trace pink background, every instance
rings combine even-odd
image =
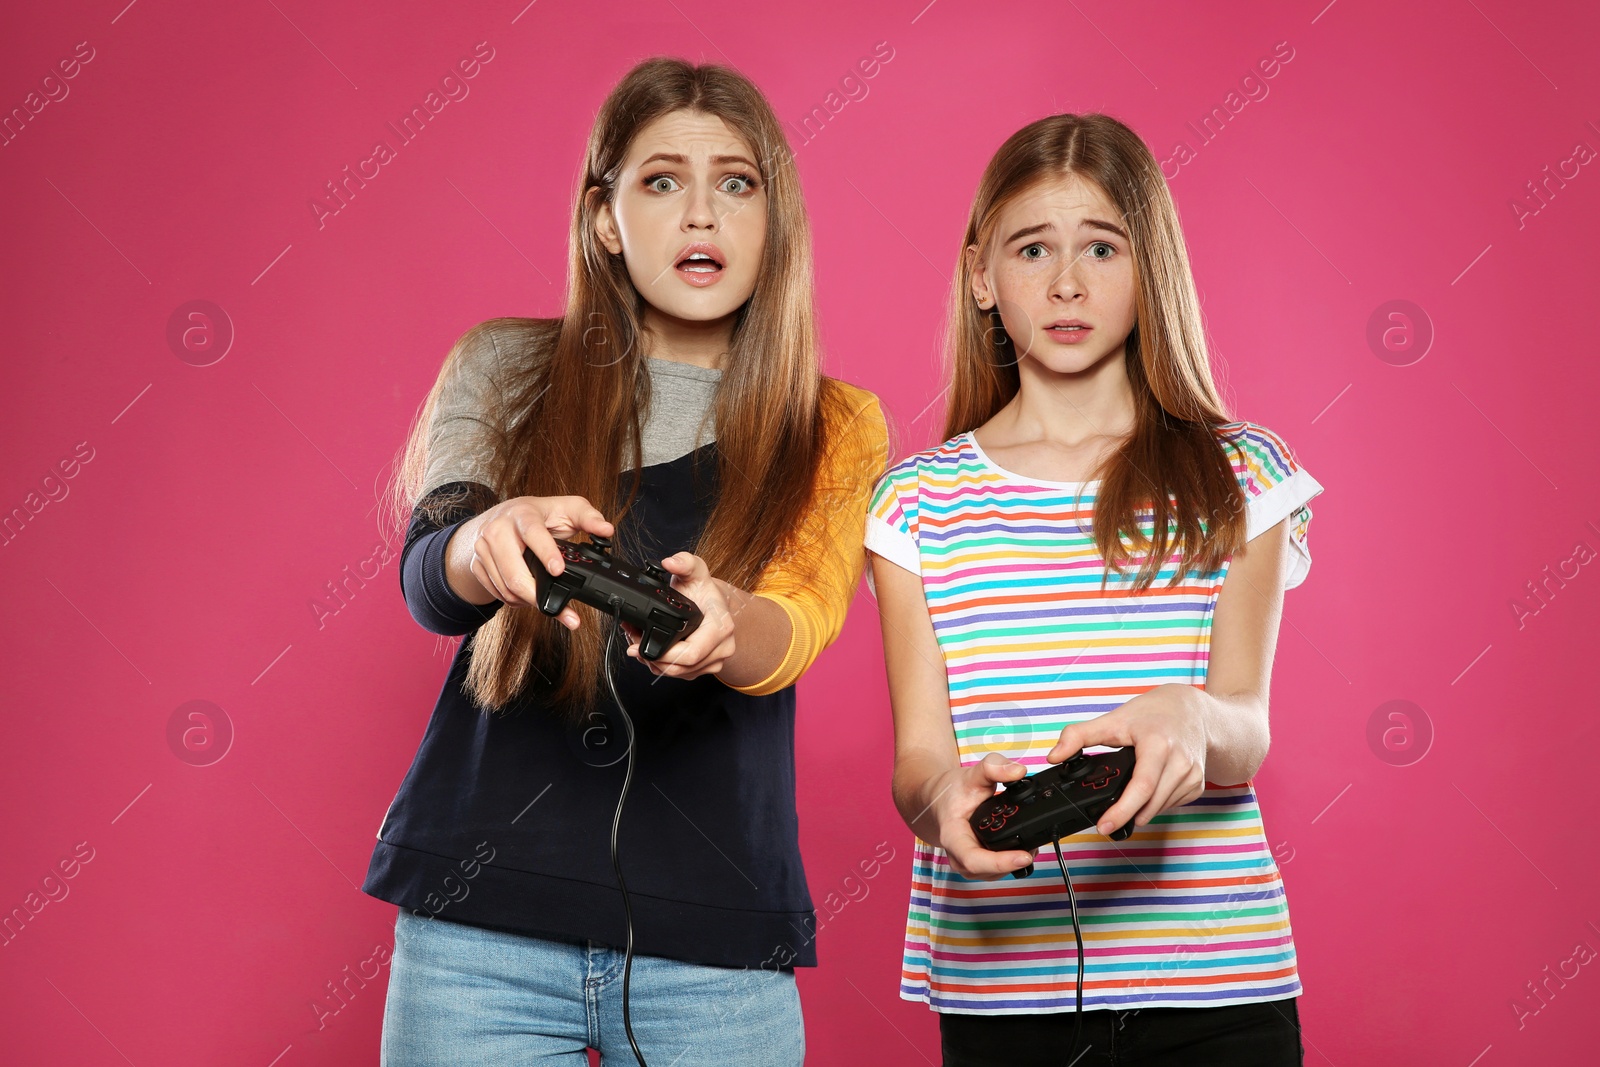
[[[1109,111],[1137,129],[1163,159],[1183,140],[1193,157],[1170,167],[1218,365],[1236,413],[1281,433],[1328,491],[1314,504],[1311,577],[1288,596],[1273,686],[1274,747],[1257,785],[1290,898],[1309,1063],[1503,1065],[1589,1056],[1600,992],[1600,867],[1593,842],[1594,654],[1600,514],[1592,309],[1600,166],[1562,161],[1600,146],[1599,15],[1579,3],[1026,4],[806,3],[771,11],[675,3],[579,4],[133,4],[20,4],[0,42],[0,108],[17,108],[82,40],[94,56],[0,151],[6,304],[0,512],[59,496],[10,530],[0,558],[0,596],[9,608],[0,913],[22,906],[82,841],[91,857],[0,951],[0,1027],[11,1063],[375,1064],[387,971],[318,1027],[313,1002],[392,937],[395,908],[358,892],[380,819],[418,743],[451,653],[405,613],[392,559],[320,626],[312,603],[374,553],[376,490],[451,341],[485,317],[559,312],[571,183],[594,108],[633,61],[657,52],[730,62],[755,79],[790,126],[813,222],[828,371],[878,393],[897,426],[896,455],[936,442],[941,424],[936,340],[960,231],[980,169],[1007,134],[1052,110]],[[812,1063],[937,1063],[936,1016],[896,997],[911,840],[890,803],[891,729],[874,606],[863,587],[843,636],[800,684],[801,813],[806,865],[818,906],[884,840],[896,856],[820,933],[821,968],[800,974]],[[309,203],[482,40],[495,55],[417,139],[320,228]],[[197,298],[220,305],[237,334],[224,358],[206,367],[179,360],[166,335],[173,311]],[[222,760],[195,767],[168,740],[173,713],[192,699],[217,705],[234,735]],[[792,129],[882,40],[894,56],[810,141]],[[1282,41],[1294,54],[1209,143],[1192,128]],[[1435,335],[1427,354],[1368,345],[1368,320],[1393,299]],[[1389,700],[1412,701],[1410,729],[1369,744],[1369,720]],[[1536,201],[1526,184],[1567,166]]]

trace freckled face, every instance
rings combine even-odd
[[[680,109],[647,124],[635,138],[620,172],[614,201],[596,211],[596,232],[608,251],[623,255],[631,280],[646,301],[660,313],[679,319],[705,323],[729,316],[747,301],[755,286],[765,247],[767,223],[767,194],[753,149],[718,117]]]
[[[969,245],[973,294],[980,307],[997,309],[1020,358],[1034,358],[1056,373],[1072,373],[1091,367],[1112,353],[1120,355],[1136,320],[1136,283],[1133,257],[1122,214],[1098,186],[1073,176],[1040,183],[1001,209],[988,255]]]

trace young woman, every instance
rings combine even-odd
[[[875,396],[821,375],[814,318],[808,225],[790,152],[771,108],[749,81],[725,68],[657,57],[631,70],[600,108],[589,141],[572,220],[566,312],[556,319],[496,318],[470,329],[452,349],[411,433],[395,492],[407,529],[400,576],[409,611],[430,632],[463,636],[414,761],[384,819],[363,890],[399,906],[382,1041],[384,1064],[587,1063],[586,1045],[610,1063],[799,1065],[805,1048],[793,967],[816,965],[814,948],[783,952],[814,919],[797,841],[794,770],[795,682],[838,634],[866,561],[861,547],[867,499],[887,460],[887,430]],[[612,618],[574,600],[556,619],[540,612],[526,550],[554,575],[565,569],[556,542],[596,537],[635,566],[658,563],[705,620],[654,662],[640,658],[637,629],[611,655]]]
[[[1175,1064],[1281,1065],[1299,1063],[1298,976],[1284,892],[1251,782],[1268,749],[1268,685],[1284,590],[1302,582],[1309,566],[1307,502],[1322,489],[1275,432],[1228,417],[1212,376],[1177,213],[1153,155],[1130,129],[1105,115],[1064,115],[1031,123],[1003,144],[983,175],[965,232],[948,339],[953,374],[944,442],[893,465],[873,492],[866,539],[881,617],[895,728],[894,801],[917,838],[900,996],[938,1010],[945,1064]],[[1125,794],[1094,827],[1034,853],[981,848],[967,819],[1002,784],[1079,753],[1129,746],[1137,759]],[[1087,971],[1080,991],[1075,929],[1081,929]],[[1131,819],[1136,830],[1125,842],[1107,836]],[[1063,884],[1062,864],[1073,880],[1077,909]]]

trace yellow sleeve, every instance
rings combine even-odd
[[[791,636],[787,652],[773,673],[758,683],[729,687],[752,696],[776,692],[794,683],[839,635],[865,568],[864,535],[869,498],[887,463],[889,444],[886,422],[877,397],[866,390],[842,384],[848,401],[840,409],[848,414],[828,432],[829,452],[819,473],[820,482],[814,500],[786,558],[794,562],[769,564],[751,592],[777,603],[791,618]],[[805,576],[814,567],[810,582]]]

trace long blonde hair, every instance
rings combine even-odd
[[[641,413],[649,403],[650,379],[641,346],[644,299],[631,282],[624,261],[601,246],[594,229],[595,209],[616,196],[620,169],[639,130],[660,116],[683,109],[719,117],[757,153],[768,205],[765,249],[754,292],[739,309],[715,398],[717,499],[693,552],[704,558],[712,575],[748,590],[770,562],[781,556],[785,567],[815,566],[823,545],[797,545],[790,538],[813,499],[831,414],[846,396],[822,375],[814,306],[810,229],[789,145],[769,103],[749,80],[727,67],[656,56],[635,66],[608,95],[594,121],[574,199],[564,313],[560,319],[499,319],[481,325],[515,348],[511,363],[520,370],[486,420],[498,433],[494,465],[499,498],[577,494],[594,503],[619,531],[642,483]],[[608,615],[573,601],[583,623],[575,633],[533,607],[504,606],[470,636],[471,660],[464,687],[480,708],[503,710],[530,682],[559,714],[579,719],[597,699]],[[427,427],[445,379],[466,346],[464,338],[451,352],[411,431],[392,491],[394,512],[406,516],[417,504],[427,459]],[[625,447],[631,451],[631,475],[622,475]]]
[[[1108,566],[1119,571],[1138,554],[1149,550],[1134,580],[1135,590],[1151,585],[1177,542],[1182,556],[1170,584],[1179,582],[1191,567],[1215,570],[1245,542],[1244,497],[1218,426],[1231,421],[1213,378],[1196,293],[1177,212],[1156,160],[1140,137],[1120,121],[1102,114],[1058,114],[1036,121],[1010,136],[987,165],[976,192],[961,247],[990,248],[1001,211],[1013,200],[1044,182],[1075,176],[1100,187],[1125,218],[1136,275],[1136,324],[1126,342],[1126,367],[1135,402],[1135,426],[1125,442],[1100,465],[1094,511],[1095,542]],[[978,308],[971,296],[971,267],[962,254],[952,287],[946,335],[946,357],[950,388],[944,433],[946,440],[985,424],[1015,396],[1020,386],[1016,347],[1004,330],[999,310]],[[1140,515],[1149,518],[1153,539],[1140,527]]]

